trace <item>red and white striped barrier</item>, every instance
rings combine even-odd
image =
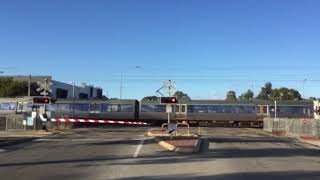
[[[51,118],[51,122],[72,122],[89,123],[100,123],[117,124],[121,124],[138,125],[147,125],[147,123],[143,122],[135,122],[127,121],[111,120],[104,120],[88,119],[77,119],[61,118]]]

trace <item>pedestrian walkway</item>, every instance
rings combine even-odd
[[[315,146],[319,146],[320,148],[320,140],[309,140],[299,139],[299,141],[310,144]]]
[[[0,131],[0,140],[4,138],[13,137],[41,137],[53,134],[53,132],[48,132],[41,130],[37,131],[29,130],[21,130],[17,131]]]

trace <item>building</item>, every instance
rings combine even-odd
[[[86,85],[86,83],[82,83],[82,85],[80,86],[75,86],[75,85],[57,81],[53,80],[52,83],[51,87],[52,91],[52,97],[57,99],[61,98],[65,99],[69,99],[73,98],[73,92],[74,90],[75,98],[76,99],[102,99],[103,93],[102,95],[103,91],[102,88],[96,87],[95,87],[92,85]]]
[[[32,83],[43,82],[47,81],[47,83],[51,83],[51,84],[50,88],[52,91],[49,96],[53,98],[60,99],[73,99],[73,94],[75,98],[76,99],[102,99],[103,95],[103,91],[102,88],[93,86],[94,85],[88,85],[85,83],[83,83],[79,86],[78,86],[74,84],[69,84],[64,82],[53,80],[52,76],[0,76],[0,78],[12,78],[13,80],[20,81],[29,81]]]

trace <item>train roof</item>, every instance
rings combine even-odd
[[[113,104],[117,103],[122,104],[126,103],[131,104],[137,102],[137,100],[135,99],[99,99],[76,99],[76,103],[115,103]],[[0,98],[0,102],[26,102],[33,101],[33,97],[23,97],[19,98]],[[73,102],[73,99],[58,99],[54,102],[57,103],[68,103]]]
[[[131,104],[137,102],[139,102],[135,99],[104,99],[106,100],[100,99],[93,99],[89,100],[85,99],[86,100],[81,100],[77,99],[76,102],[77,103],[108,103],[115,104],[117,103],[122,104],[127,103]],[[74,101],[71,99],[59,99],[55,102],[58,103],[69,103]]]
[[[187,101],[183,100],[178,100],[178,104],[187,104],[202,105],[219,104],[217,105],[224,104],[230,104],[249,105],[274,105],[275,102],[273,101],[263,101],[259,100],[249,101],[236,101],[218,100],[191,100]],[[313,101],[302,100],[300,101],[277,101],[277,104],[280,105],[308,105],[313,106]],[[160,102],[158,101],[142,101],[142,104],[160,104]]]
[[[33,97],[18,97],[14,98],[0,98],[0,102],[26,102],[33,101]]]
[[[192,104],[196,105],[197,104],[201,105],[220,104],[235,104],[246,105],[244,104],[251,105],[274,105],[274,101],[252,100],[254,101],[242,101],[236,100],[238,101],[217,100],[207,100],[203,99],[205,100],[178,100],[178,104]],[[84,99],[82,100],[76,99],[76,103],[106,103],[115,104],[117,103],[122,104],[126,103],[131,104],[138,102],[138,100],[134,99],[106,99],[108,100],[100,99]],[[313,106],[313,101],[309,100],[300,100],[298,101],[277,101],[278,106],[279,105],[308,105]],[[0,98],[0,102],[28,102],[33,101],[33,97],[20,97],[16,98]],[[73,99],[58,99],[57,98],[56,103],[68,103],[73,102]],[[141,101],[142,104],[160,104],[160,101],[149,101],[143,100],[145,101]]]

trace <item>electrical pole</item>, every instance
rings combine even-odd
[[[73,86],[73,119],[75,115],[75,82],[72,82]]]
[[[122,95],[123,83],[123,75],[121,71],[120,84],[120,99],[122,99]]]
[[[275,101],[275,109],[274,107],[275,115],[275,121],[277,118],[277,101]]]
[[[31,95],[31,74],[29,75],[28,84],[28,97],[32,96]]]

